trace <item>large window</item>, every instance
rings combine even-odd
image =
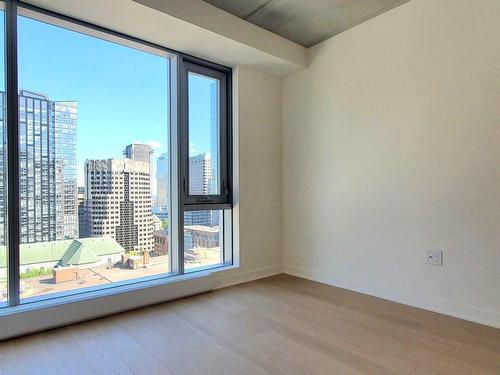
[[[6,45],[8,90],[0,85],[3,112],[0,118],[5,143],[8,134],[13,134],[14,147],[0,149],[0,233],[2,241],[0,252],[0,303],[14,305],[147,280],[224,266],[232,264],[230,121],[230,69],[26,5],[16,6],[16,2],[7,2],[6,32],[1,49]],[[8,173],[2,174],[6,159],[9,167]],[[3,234],[8,221],[9,232]]]

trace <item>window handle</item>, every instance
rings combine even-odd
[[[204,197],[200,197],[196,200],[199,202],[209,202],[213,201],[213,198],[208,196],[202,196]]]

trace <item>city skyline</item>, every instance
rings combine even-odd
[[[142,161],[148,163],[148,214],[152,214],[153,200],[158,202],[157,187],[162,186],[161,206],[164,210],[168,205],[168,83],[168,71],[170,62],[167,58],[124,46],[24,17],[18,16],[19,36],[19,117],[21,161],[21,241],[26,243],[79,238],[81,214],[78,201],[78,188],[86,186],[85,172],[87,163],[102,161],[116,161],[124,158],[135,159],[134,154],[141,154]],[[190,189],[192,194],[212,194],[218,187],[213,177],[218,176],[218,81],[212,78],[189,73],[189,147]],[[186,218],[188,224],[210,224],[212,219],[204,213],[189,213]],[[111,70],[107,67],[118,60],[119,67]],[[87,84],[89,75],[95,78],[92,85]],[[3,75],[0,79],[0,88],[5,84]],[[163,170],[156,172],[161,160]],[[6,104],[2,94],[2,111]],[[5,202],[1,201],[0,206],[5,211]]]
[[[78,106],[76,102],[52,102],[46,94],[21,91],[19,96],[20,108],[19,124],[20,128],[21,222],[21,243],[28,243],[111,235],[127,250],[137,250],[142,247],[151,252],[153,233],[152,223],[151,162],[152,148],[148,145],[133,143],[125,146],[123,153],[126,158],[87,159],[85,165],[85,188],[80,202],[76,176],[76,163]],[[209,152],[190,157],[190,193],[195,194],[206,194],[210,188],[212,163]],[[186,213],[186,225],[211,225],[213,216],[207,211]],[[168,203],[168,154],[164,153],[157,158],[157,162],[163,161],[162,174],[156,176],[157,181],[164,180],[166,199]],[[97,179],[89,174],[89,164],[98,175]],[[136,223],[137,207],[140,211],[140,225]],[[102,194],[111,197],[110,201],[102,202]],[[0,93],[1,101],[4,104],[4,93]],[[4,109],[3,104],[0,118],[3,120]],[[100,214],[95,215],[95,209],[100,210]],[[110,212],[120,215],[110,217]],[[130,181],[140,179],[141,183]],[[136,188],[132,184],[143,185]],[[116,173],[121,175],[117,180]]]
[[[171,267],[169,245],[170,227],[168,218],[170,177],[169,172],[169,140],[170,61],[169,56],[118,44],[87,34],[52,25],[22,16],[17,16],[19,121],[19,191],[20,273],[24,283],[22,298],[100,285],[168,272]],[[209,76],[188,72],[188,152],[191,194],[212,194],[219,188],[211,176],[219,176],[219,80]],[[184,216],[184,249],[186,269],[221,263],[220,228],[222,217],[219,211],[187,211]],[[5,288],[7,265],[6,228],[7,193],[5,179],[6,153],[1,151],[0,174],[0,229],[4,235],[0,240],[0,286]],[[0,75],[0,126],[5,137],[6,126],[5,76]],[[162,194],[159,200],[157,189],[160,185]],[[6,48],[2,39],[0,49]]]
[[[168,80],[169,60],[164,57],[141,51],[20,16],[18,20],[19,44],[19,88],[47,94],[53,101],[75,101],[79,105],[77,163],[78,186],[83,186],[84,177],[83,173],[85,161],[89,159],[102,159],[121,157],[124,145],[136,142],[152,145],[154,162],[159,155],[168,152],[168,126],[169,112],[168,107],[169,89]],[[190,99],[197,110],[190,118],[190,126],[193,130],[189,144],[191,155],[211,152],[211,140],[204,130],[213,118],[210,101],[206,100],[211,94],[211,82],[195,76],[191,81]],[[156,165],[153,161],[151,175],[156,176]],[[4,86],[4,77],[0,75],[0,87]],[[151,189],[156,194],[156,183]],[[60,52],[63,45],[65,53]]]
[[[156,176],[156,158],[168,151],[168,102],[169,92],[168,79],[169,59],[162,57],[44,23],[22,16],[18,16],[19,52],[18,87],[22,90],[44,93],[53,101],[68,101],[77,102],[79,107],[79,126],[77,130],[77,176],[78,186],[83,186],[85,160],[90,159],[103,159],[122,156],[123,145],[135,142],[149,144],[153,148],[151,177]],[[190,134],[189,151],[190,157],[205,153],[211,153],[213,164],[218,161],[214,156],[214,147],[218,147],[218,143],[214,143],[214,134],[207,134],[207,130],[216,117],[213,100],[215,99],[213,81],[196,75],[190,75],[190,101],[196,110],[189,115],[190,126],[193,130]],[[5,76],[0,74],[0,90],[5,92]],[[104,110],[103,106],[116,106],[116,111]],[[98,85],[88,85],[90,75]],[[152,194],[156,195],[156,183],[152,183]],[[134,133],[137,128],[141,128],[141,138]],[[134,106],[127,105],[132,93]],[[0,16],[0,27],[4,27],[4,18]],[[65,54],[60,53],[60,45],[65,46]],[[0,53],[0,63],[4,63],[4,56]],[[0,42],[0,50],[4,48],[3,38]],[[149,109],[137,111],[139,107]],[[125,84],[129,90],[122,90]],[[146,67],[138,70],[137,66]]]

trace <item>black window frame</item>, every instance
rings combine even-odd
[[[65,297],[64,293],[38,299],[20,300],[20,234],[21,230],[19,218],[20,213],[19,184],[19,112],[18,89],[17,33],[18,9],[24,9],[105,34],[168,53],[175,56],[175,76],[170,75],[170,106],[169,155],[174,151],[177,156],[169,157],[171,202],[176,199],[177,205],[170,204],[169,244],[172,251],[170,268],[177,275],[184,275],[184,212],[196,210],[223,210],[225,231],[227,226],[230,231],[231,243],[223,242],[223,263],[207,267],[205,270],[213,270],[234,264],[232,211],[233,207],[232,174],[233,163],[232,120],[232,68],[215,63],[119,32],[17,0],[4,0],[5,6],[5,56],[6,104],[7,172],[7,249],[8,299],[5,307],[14,307],[18,305],[27,305],[34,302],[52,300]],[[184,187],[188,181],[185,177],[188,172],[189,150],[187,115],[187,72],[189,67],[217,73],[221,79],[219,98],[220,112],[220,184],[221,194],[198,200],[186,195]],[[110,290],[124,285],[120,283],[92,288],[75,289],[67,294],[77,296],[99,290]],[[154,279],[172,277],[171,273],[129,280],[125,284],[138,284]],[[231,222],[226,224],[226,218],[230,218]],[[186,79],[184,83],[184,71]],[[174,225],[176,230],[172,231]]]
[[[232,183],[230,169],[231,171],[231,142],[232,136],[231,131],[232,127],[231,120],[231,69],[223,66],[190,56],[182,55],[179,62],[180,70],[179,78],[180,112],[179,120],[181,139],[180,151],[181,157],[181,190],[183,194],[183,205],[186,210],[220,209],[229,208],[232,203],[231,187]],[[218,180],[219,194],[201,195],[193,195],[189,193],[189,87],[188,82],[189,72],[214,79],[219,80],[219,156],[219,176]]]

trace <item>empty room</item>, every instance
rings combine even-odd
[[[295,375],[406,374],[500,375],[500,0],[0,0],[0,375],[35,374]]]

